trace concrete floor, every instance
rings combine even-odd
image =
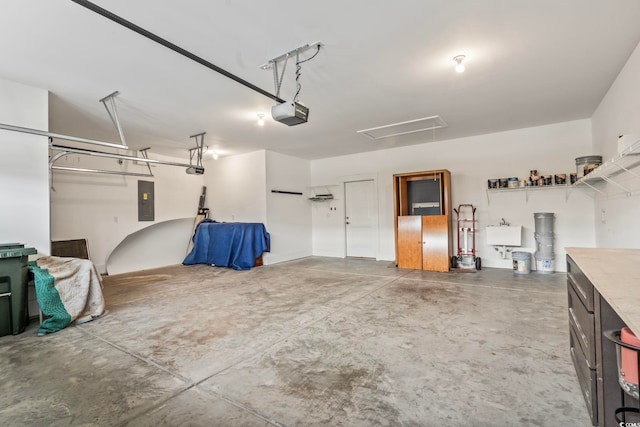
[[[388,262],[314,257],[242,272],[206,266],[177,266],[104,278],[108,315],[98,320],[38,338],[34,324],[23,335],[0,337],[0,426],[94,426],[117,425],[146,426],[278,425],[371,426],[590,426],[590,422],[569,355],[565,273],[518,275],[508,270],[487,269],[477,272],[433,273],[390,268]]]

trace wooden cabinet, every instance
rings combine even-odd
[[[583,396],[593,425],[601,427],[611,427],[620,425],[615,419],[615,409],[626,405],[622,398],[618,378],[615,348],[612,343],[604,338],[602,331],[619,329],[625,325],[618,315],[600,294],[578,265],[571,257],[567,255],[567,277],[570,353]]]
[[[422,240],[423,238],[421,217],[415,216],[401,216],[397,218],[397,247],[398,247],[396,259],[397,267],[409,269],[422,269]]]
[[[396,264],[398,268],[416,269],[445,272],[449,270],[451,260],[452,240],[450,180],[450,172],[446,170],[420,172],[394,175],[395,223],[396,251]]]
[[[422,216],[422,223],[423,237],[422,256],[423,260],[422,265],[422,270],[448,272],[451,262],[451,232],[449,222],[449,215],[438,215],[436,216]]]

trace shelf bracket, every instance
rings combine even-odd
[[[617,187],[622,190],[628,195],[630,195],[631,191],[622,185],[618,183],[614,180],[607,176],[604,176],[604,175],[600,177],[605,181]]]
[[[605,193],[597,188],[590,184],[585,181],[582,182],[582,183],[590,188],[600,194],[605,195]]]
[[[640,177],[640,174],[638,174],[634,172],[629,169],[624,167],[625,166],[619,165],[614,163],[615,166],[634,176],[635,177]]]

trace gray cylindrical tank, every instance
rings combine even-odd
[[[537,271],[541,273],[549,273],[554,271],[554,258],[555,256],[553,251],[554,239],[554,213],[534,213],[535,227],[534,238],[535,236],[537,250],[535,254]]]

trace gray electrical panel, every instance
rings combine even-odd
[[[154,182],[146,181],[138,180],[138,221],[154,221]]]

